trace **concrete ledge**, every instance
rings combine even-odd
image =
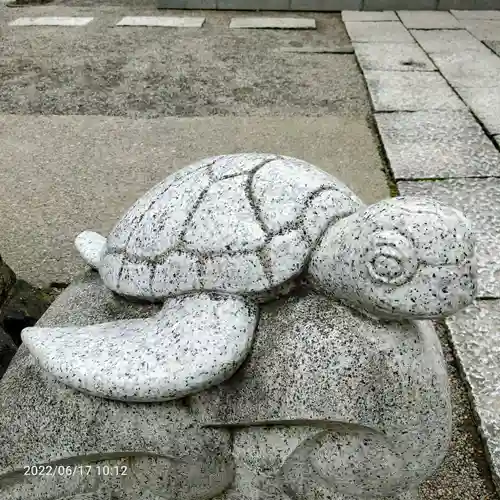
[[[362,6],[362,0],[290,0],[290,10],[295,11],[332,11],[355,10],[361,10]]]
[[[215,10],[217,7],[216,0],[158,0],[157,5],[158,8],[176,9],[190,10],[189,9]]]
[[[216,0],[216,9],[221,10],[290,10],[289,0],[252,0],[250,3],[246,0]]]
[[[438,0],[438,5],[437,10],[465,9],[472,9],[470,10],[476,9],[476,0]]]
[[[394,11],[377,11],[369,12],[349,11],[347,10],[342,12],[342,20],[345,22],[369,22],[392,21],[399,21],[399,19]]]
[[[498,0],[250,0],[157,0],[157,7],[167,9],[203,9],[214,10],[271,11],[305,11],[328,12],[340,12],[344,10],[355,11],[411,10],[446,10],[455,9],[476,10],[495,9],[493,3]]]

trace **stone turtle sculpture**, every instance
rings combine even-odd
[[[84,327],[26,328],[22,340],[44,369],[69,386],[94,395],[118,400],[153,402],[180,398],[217,384],[231,377],[247,356],[258,324],[258,302],[286,293],[298,279],[304,279],[313,289],[370,315],[388,319],[401,318],[426,319],[446,316],[472,303],[476,290],[474,244],[469,224],[460,212],[431,200],[395,198],[367,206],[339,180],[301,160],[272,154],[251,153],[211,157],[182,169],[149,191],[122,217],[107,239],[88,230],[78,236],[75,243],[83,258],[98,271],[105,285],[118,294],[133,299],[165,303],[161,311],[150,319],[118,321]]]

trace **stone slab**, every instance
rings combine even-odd
[[[457,88],[457,92],[491,135],[500,134],[500,86],[489,88],[467,88],[463,87]]]
[[[485,48],[482,43],[465,30],[411,30],[412,35],[426,52],[430,54],[437,53],[461,53],[464,51],[481,51]]]
[[[85,268],[74,247],[74,239],[79,232],[89,228],[106,235],[126,210],[151,187],[174,171],[196,160],[213,155],[250,151],[276,151],[291,156],[305,159],[338,177],[367,202],[373,202],[390,195],[376,141],[363,113],[358,117],[333,115],[325,117],[237,117],[137,119],[90,116],[0,116],[0,138],[3,161],[11,167],[0,171],[0,213],[9,215],[0,218],[0,233],[2,237],[2,255],[19,277],[37,284],[68,281]]]
[[[90,23],[93,19],[93,17],[27,17],[23,17],[15,20],[9,23],[9,26],[73,26],[77,27],[84,26]]]
[[[386,10],[388,11],[354,11],[344,10],[341,14],[343,22],[369,22],[392,21],[399,21],[399,19],[394,11]]]
[[[496,21],[495,20],[475,21],[462,21],[462,25],[477,38],[480,40],[489,40],[500,41],[500,20]]]
[[[429,196],[464,212],[471,221],[477,238],[478,274],[479,283],[478,294],[480,298],[489,297],[500,298],[500,261],[498,257],[500,253],[500,212],[498,208],[500,204],[500,178],[487,178],[483,179],[451,179],[436,181],[402,181],[397,183],[401,195],[422,196]]]
[[[454,93],[442,76],[435,72],[408,72],[386,71],[366,71],[365,75],[375,111],[414,111],[440,109],[456,110],[463,109],[464,105]]]
[[[487,48],[483,47],[481,50],[449,53],[436,53],[432,56],[434,63],[449,83],[454,87],[479,88],[485,88],[498,87],[500,80],[500,58],[495,55]]]
[[[363,71],[370,70],[395,71],[437,71],[432,62],[421,48],[417,44],[395,43],[358,43],[356,41],[353,45],[357,59]]]
[[[397,13],[404,25],[409,29],[447,29],[460,28],[460,22],[448,12],[430,11],[418,11],[398,10]]]
[[[205,21],[205,17],[184,17],[162,16],[126,16],[116,23],[116,26],[134,26],[167,27],[182,28],[180,27],[189,28],[201,28]]]
[[[500,20],[500,10],[490,10],[486,11],[474,10],[458,10],[452,9],[451,12],[457,19],[470,20]]]
[[[500,167],[500,154],[473,117],[469,112],[453,111],[424,112],[409,113],[378,113],[375,117],[391,167],[396,179],[463,177],[498,175]]]
[[[349,36],[353,42],[379,42],[394,43],[398,42],[407,43],[412,43],[413,41],[412,37],[403,25],[399,22],[386,21],[380,22],[351,22],[349,21],[344,23]]]
[[[316,23],[315,19],[301,18],[281,17],[239,17],[237,18],[232,18],[229,27],[235,29],[316,29]]]
[[[469,388],[476,414],[480,432],[487,447],[492,475],[498,489],[500,490],[500,400],[499,396],[500,380],[500,300],[478,300],[476,304],[460,312],[455,316],[447,320],[451,340],[462,371]]]

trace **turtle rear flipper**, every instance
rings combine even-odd
[[[94,269],[98,269],[101,261],[101,259],[106,247],[106,238],[96,232],[90,231],[84,231],[78,235],[75,240],[75,244],[76,248],[84,260],[88,264]]]

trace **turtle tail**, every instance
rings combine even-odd
[[[95,269],[99,269],[102,256],[106,247],[106,238],[96,232],[90,231],[84,231],[78,235],[75,240],[75,244],[76,248],[85,262]]]

